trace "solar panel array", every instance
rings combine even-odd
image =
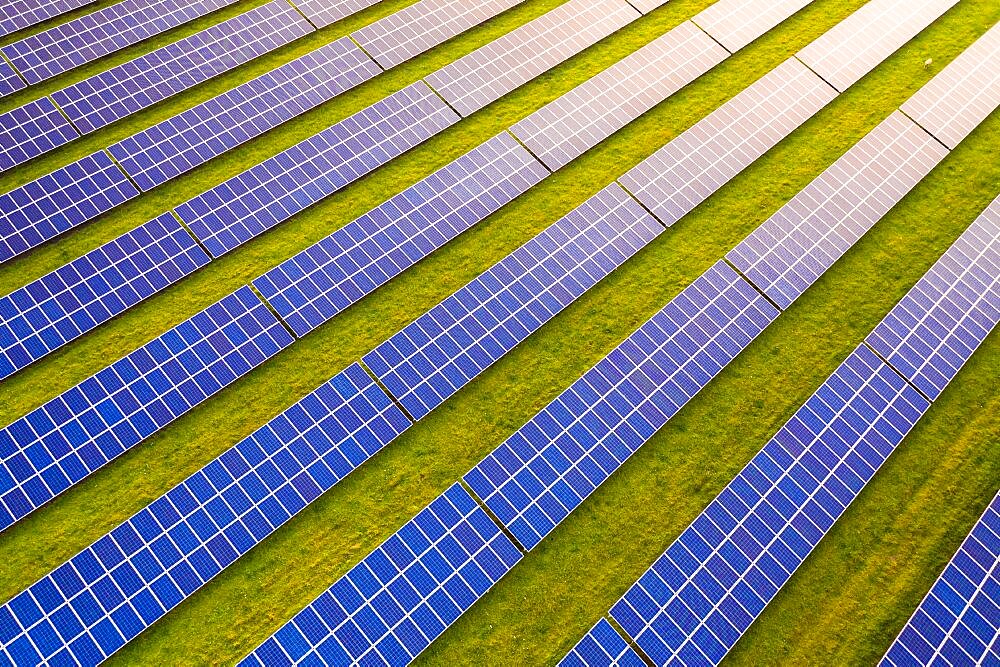
[[[505,131],[481,145],[256,279],[253,284],[298,336],[304,335],[489,215],[544,178],[549,172]]]
[[[740,2],[733,0],[724,0],[713,4],[695,16],[692,21],[718,41],[728,50],[733,53],[741,49],[809,4],[813,0],[755,0]]]
[[[217,257],[281,222],[453,124],[460,118],[422,81],[401,90],[177,207],[176,211],[213,255]]]
[[[526,549],[531,549],[557,525],[706,384],[778,315],[778,311],[728,265],[719,261],[473,469],[463,479]]]
[[[322,28],[380,2],[382,0],[296,0],[295,5],[316,27]]]
[[[602,618],[559,663],[559,667],[645,667],[646,663],[610,624],[607,620]]]
[[[950,148],[954,148],[1000,104],[1000,67],[996,66],[1000,58],[1000,24],[995,26],[969,47],[902,106],[901,110]]]
[[[242,64],[314,30],[303,17],[284,0],[274,0],[268,3],[128,62],[95,75],[52,94],[52,98],[83,133],[88,133]]]
[[[838,93],[793,57],[780,65],[621,177],[618,181],[665,224],[672,225],[831,101]]]
[[[898,110],[879,125],[743,241],[727,254],[727,259],[782,308],[787,307],[947,155],[948,150]]]
[[[1000,533],[1000,494],[997,494],[978,521],[888,651],[881,663],[882,667],[904,667],[935,664],[963,665],[1000,663]]]
[[[0,114],[0,171],[7,170],[68,142],[80,136],[48,97],[44,97],[7,112]]]
[[[545,230],[363,357],[365,364],[412,417],[421,419],[660,234],[664,228],[622,189],[614,183]]]
[[[594,146],[726,58],[729,53],[691,22],[685,22],[522,120],[513,126],[511,131],[552,170],[556,170]]]
[[[25,88],[26,84],[21,78],[11,67],[6,61],[0,61],[0,97],[8,95],[18,90]]]
[[[453,485],[240,663],[241,667],[304,664],[344,665],[349,664],[401,666],[408,664],[518,562],[522,554],[459,484]]]
[[[115,144],[107,149],[145,192],[219,155],[354,87],[383,71],[346,36],[322,47]]]
[[[125,0],[7,45],[0,49],[31,85],[42,81],[210,13],[236,1],[230,0]]]
[[[425,77],[426,81],[454,108],[463,116],[468,116],[626,25],[641,15],[624,0],[571,0],[540,17]]]
[[[59,15],[89,4],[95,0],[5,0],[0,6],[0,37],[9,34]]]
[[[0,262],[5,261],[113,208],[138,195],[138,191],[104,151],[99,151],[0,196]]]

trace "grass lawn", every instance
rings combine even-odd
[[[996,0],[963,0],[932,26],[449,401],[117,654],[110,664],[230,664],[242,657],[434,498],[765,219],[1000,19]],[[558,660],[672,541],[895,304],[1000,190],[1000,114],[994,114],[754,343],[498,585],[421,656],[422,664],[551,664]],[[476,227],[0,536],[0,595],[8,600],[487,268],[865,3],[861,0],[815,0],[810,6]],[[994,333],[728,657],[729,664],[870,664],[879,658],[1000,485],[1000,334]],[[370,175],[0,384],[0,424],[8,423],[341,226],[711,4],[711,0],[675,0]],[[521,6],[54,241],[0,267],[0,294],[5,294],[562,3],[558,0],[527,0]],[[409,3],[386,0],[374,7],[0,177],[0,193],[88,154]],[[0,112],[260,3],[248,0],[0,103]]]

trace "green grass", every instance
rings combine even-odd
[[[934,25],[436,411],[114,657],[113,664],[229,664],[243,656],[460,476],[825,168],[1000,18],[1000,8],[991,0],[963,0]],[[421,657],[423,664],[542,664],[555,662],[591,626],[785,421],[1000,190],[999,115],[994,114],[688,406]],[[863,0],[816,0],[811,6],[397,279],[0,536],[0,595],[9,598],[112,528],[574,207],[863,4]],[[1000,337],[995,332],[730,655],[732,664],[869,664],[880,656],[1000,484]],[[1,384],[0,423],[8,423],[441,166],[710,4],[710,0],[673,1],[367,177]],[[17,287],[558,5],[558,0],[533,0],[66,236],[0,268],[0,294]],[[0,192],[73,160],[408,3],[387,0],[378,6],[1,177]]]

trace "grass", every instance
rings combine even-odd
[[[963,0],[940,20],[448,402],[111,659],[113,664],[229,664],[238,660],[460,476],[871,129],[999,18],[1000,8],[990,0]],[[591,626],[769,438],[1000,190],[995,137],[1000,136],[1000,115],[994,114],[726,370],[420,658],[422,664],[553,664]],[[564,214],[863,4],[863,0],[816,0],[809,7],[435,254],[15,527],[0,535],[0,593],[6,600],[87,545]],[[1000,484],[1000,337],[995,332],[730,655],[731,664],[869,664],[882,653]],[[394,194],[707,6],[711,0],[673,1],[367,177],[1,384],[0,423],[8,423]],[[0,269],[0,294],[17,287],[558,5],[559,0],[530,0],[517,8]],[[407,4],[386,2],[0,177],[0,191],[6,191]],[[218,20],[223,11],[179,30]]]

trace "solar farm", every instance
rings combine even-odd
[[[71,665],[558,665],[562,667],[750,665],[1000,665],[1000,115],[1000,3],[982,0],[0,0],[0,666]]]

